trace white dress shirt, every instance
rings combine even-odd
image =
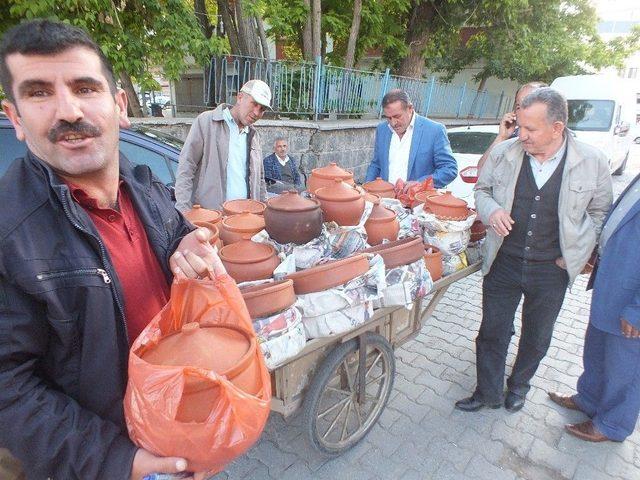
[[[553,174],[560,163],[566,150],[566,146],[567,142],[565,138],[560,148],[553,157],[544,162],[540,163],[534,156],[528,155],[533,175],[538,189],[542,188]]]
[[[276,153],[276,158],[281,165],[281,166],[285,166],[286,164],[289,160],[289,156],[287,155],[283,158],[285,159],[280,158]]]
[[[415,112],[414,112],[410,123],[402,138],[389,126],[392,131],[392,135],[389,147],[389,173],[388,182],[395,183],[399,178],[406,182],[408,175],[409,157],[415,121]]]

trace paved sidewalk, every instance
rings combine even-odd
[[[453,409],[454,402],[470,393],[475,385],[475,340],[481,317],[481,276],[476,274],[453,284],[418,337],[396,351],[397,376],[390,400],[378,423],[361,443],[338,458],[327,458],[313,451],[306,443],[301,421],[297,416],[286,421],[273,412],[260,442],[214,479],[328,479],[400,479],[561,480],[640,479],[640,427],[623,443],[588,444],[574,438],[563,431],[564,424],[584,420],[580,412],[562,410],[547,398],[546,390],[572,393],[582,369],[581,356],[591,297],[585,291],[587,276],[581,276],[567,294],[556,327],[553,342],[534,379],[524,410],[511,414],[502,409],[467,414]],[[616,193],[634,176],[637,165],[633,165],[628,174],[616,179]],[[512,364],[520,327],[518,320],[508,359],[508,371]],[[640,163],[637,151],[634,156],[635,163]]]

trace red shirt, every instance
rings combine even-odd
[[[109,208],[103,209],[98,207],[96,199],[89,197],[85,191],[73,184],[69,185],[74,200],[83,207],[92,220],[107,250],[121,286],[123,297],[126,322],[130,345],[155,315],[162,309],[169,299],[170,288],[159,262],[150,245],[142,223],[132,203],[126,188],[121,180],[119,187],[118,195],[119,211]]]

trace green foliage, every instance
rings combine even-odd
[[[192,57],[196,63],[203,64],[214,54],[226,52],[226,41],[214,36],[209,41],[204,37],[195,18],[192,2],[185,0],[131,0],[127,1],[107,0],[12,0],[0,23],[0,33],[20,21],[36,18],[55,18],[86,29],[101,47],[106,56],[111,61],[116,72],[126,72],[145,90],[153,90],[158,87],[149,70],[154,67],[160,67],[167,78],[176,79],[187,67],[187,56]],[[6,0],[0,0],[1,7]]]

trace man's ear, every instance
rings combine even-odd
[[[564,131],[565,127],[564,123],[559,121],[555,121],[553,125],[554,134],[557,136],[561,136]]]
[[[119,116],[119,124],[120,128],[130,128],[130,122],[127,114],[128,98],[125,91],[119,88],[114,96],[114,98],[116,105],[119,110],[118,114]]]
[[[16,105],[10,101],[5,99],[1,101],[2,109],[9,119],[13,125],[15,130],[15,134],[18,140],[25,141],[25,137],[23,129],[21,125],[20,117]]]

